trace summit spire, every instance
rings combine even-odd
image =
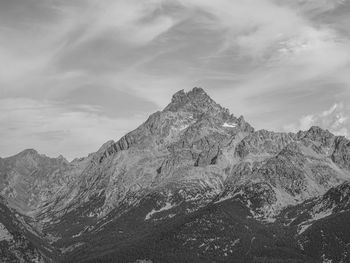
[[[163,111],[176,111],[180,110],[191,111],[205,113],[210,111],[215,112],[226,110],[218,104],[213,100],[210,97],[201,87],[196,87],[188,92],[181,90],[175,93],[172,98],[171,103]]]

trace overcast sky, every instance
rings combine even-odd
[[[212,98],[237,116],[241,115],[257,129],[266,129],[280,131],[297,131],[317,124],[335,133],[349,136],[350,130],[349,110],[350,88],[350,1],[342,0],[125,0],[0,0],[0,157],[12,155],[26,148],[36,148],[39,152],[52,156],[63,155],[70,159],[86,155],[98,149],[105,141],[118,139],[127,132],[135,128],[152,113],[163,108],[170,100],[173,93],[181,89],[188,90],[195,86],[203,87]]]

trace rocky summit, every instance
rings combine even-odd
[[[143,124],[117,141],[108,141],[96,152],[69,162],[62,157],[50,158],[33,150],[26,150],[14,156],[0,159],[0,262],[6,262],[172,262],[308,262],[343,263],[350,262],[350,231],[347,226],[350,218],[350,142],[347,138],[335,135],[318,127],[296,133],[281,133],[263,130],[256,131],[242,116],[237,117],[211,99],[203,89],[195,88],[188,92],[182,90],[174,94],[169,105],[163,110],[152,114]]]

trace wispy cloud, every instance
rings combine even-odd
[[[290,124],[284,127],[286,131],[293,131],[306,130],[313,126],[319,126],[325,129],[328,129],[336,135],[348,136],[349,134],[350,123],[348,118],[350,110],[345,107],[343,103],[337,103],[330,108],[320,113],[316,114],[311,114],[301,117],[298,123]]]
[[[2,152],[2,156],[7,155],[14,154],[26,148],[35,148],[51,156],[57,156],[61,153],[65,153],[65,156],[70,159],[75,157],[84,156],[88,153],[97,149],[106,141],[120,137],[127,132],[143,122],[147,115],[142,114],[136,115],[133,119],[126,117],[122,118],[111,118],[101,114],[99,108],[88,105],[76,105],[74,109],[68,110],[64,107],[53,102],[19,98],[17,99],[4,99],[0,100],[0,111],[7,114],[0,114],[0,136],[7,139],[0,140],[0,147]]]
[[[97,144],[107,139],[116,139],[120,134],[118,130],[127,130],[139,123],[139,113],[149,114],[167,104],[173,92],[202,85],[212,97],[238,115],[243,114],[255,127],[281,130],[288,123],[295,123],[291,129],[319,122],[317,112],[322,112],[326,106],[350,99],[350,36],[349,1],[313,0],[290,1],[260,0],[173,0],[74,0],[70,1],[18,0],[0,1],[0,90],[2,109],[0,115],[3,143],[1,155],[7,155],[30,145],[50,154],[61,153],[69,156],[95,150]],[[85,135],[76,140],[78,132],[93,134],[97,135],[95,140]],[[319,123],[340,132],[331,122]],[[301,122],[295,121],[301,116],[314,116]],[[19,110],[21,103],[29,107]],[[61,139],[60,148],[53,147]],[[77,145],[82,149],[79,153],[75,151]],[[36,138],[29,142],[22,138]],[[7,129],[16,130],[11,134]],[[132,116],[125,121],[124,116]],[[12,102],[15,108],[8,107]]]
[[[161,8],[162,1],[158,0],[144,1],[127,0],[111,1],[112,0],[98,1],[91,0],[87,2],[87,6],[83,15],[79,14],[79,10],[66,10],[67,18],[72,21],[70,31],[70,35],[75,37],[68,43],[77,45],[81,44],[92,39],[97,38],[104,34],[109,34],[113,35],[120,40],[125,41],[130,44],[141,45],[145,45],[161,34],[167,31],[175,24],[175,20],[171,16],[163,15],[153,15],[157,10]],[[74,32],[79,34],[73,34]]]

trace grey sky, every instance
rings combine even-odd
[[[144,121],[149,114],[164,107],[170,100],[172,94],[178,90],[201,86],[218,102],[229,109],[236,115],[243,115],[254,127],[284,131],[294,131],[307,128],[312,125],[319,125],[336,133],[349,136],[350,128],[349,114],[350,76],[350,1],[338,0],[162,0],[0,0],[0,156],[11,155],[25,148],[34,148],[43,153],[53,156],[61,154],[70,158],[82,156],[95,150],[107,140],[118,138]]]

